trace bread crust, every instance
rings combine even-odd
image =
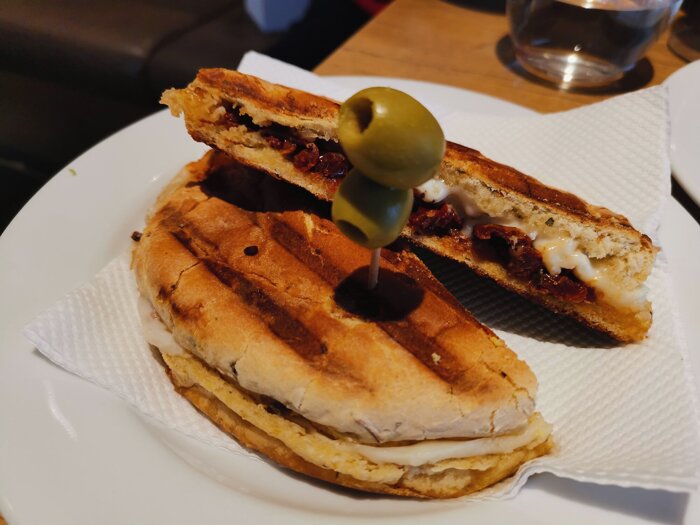
[[[160,198],[134,251],[133,264],[139,287],[181,346],[248,390],[273,397],[312,421],[370,443],[454,437],[476,437],[502,433],[524,426],[533,409],[536,381],[531,371],[488,329],[479,323],[439,284],[415,255],[406,251],[383,250],[381,286],[371,300],[389,305],[371,319],[344,303],[346,290],[357,290],[355,279],[365,270],[369,256],[340,234],[331,222],[299,209],[273,212],[239,208],[202,181],[215,181],[214,172],[241,185],[228,195],[274,181],[239,167],[222,154],[210,152],[201,160],[188,166]],[[261,205],[261,196],[252,195],[253,205]],[[285,195],[282,202],[288,205],[294,200]],[[254,256],[245,252],[254,245]],[[226,169],[237,170],[231,178]],[[396,312],[408,303],[409,310]]]
[[[312,132],[325,139],[337,140],[335,127],[339,105],[334,101],[268,82],[237,72],[217,69],[200,71],[196,79],[186,89],[165,91],[162,101],[170,106],[174,114],[184,113],[186,125],[193,138],[225,152],[244,164],[304,188],[320,199],[331,201],[339,181],[327,179],[316,173],[307,173],[297,169],[291,161],[263,143],[251,143],[251,133],[241,127],[227,129],[207,116],[224,101],[239,107],[241,111],[252,116],[256,124],[275,123]],[[505,195],[529,206],[606,235],[612,235],[626,246],[625,251],[640,253],[638,267],[626,283],[643,282],[651,270],[656,250],[649,238],[636,230],[625,217],[602,207],[592,205],[572,194],[546,185],[512,168],[493,161],[475,150],[449,142],[439,172],[447,178],[469,177],[478,180],[495,195]],[[556,312],[571,316],[589,327],[605,333],[622,342],[636,342],[644,338],[651,324],[651,305],[647,302],[639,309],[623,308],[601,301],[572,303],[554,296],[525,279],[514,277],[500,265],[483,259],[473,250],[470,242],[432,235],[421,235],[408,225],[403,232],[404,237],[439,254],[465,264],[478,273],[493,280],[503,287],[538,303]]]
[[[187,359],[175,358],[163,353],[164,361],[169,368],[168,375],[176,390],[221,429],[247,448],[260,453],[277,464],[288,469],[329,483],[363,491],[415,498],[453,498],[463,496],[485,488],[513,474],[525,462],[548,453],[553,446],[551,437],[539,443],[522,447],[510,453],[479,457],[465,462],[472,465],[471,469],[457,470],[453,469],[436,473],[422,472],[407,472],[395,481],[371,481],[317,465],[301,457],[276,437],[265,432],[238,414],[203,386],[187,376]],[[210,371],[210,381],[224,383],[214,372]],[[283,416],[273,415],[277,419]]]

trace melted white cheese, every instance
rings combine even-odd
[[[633,290],[623,290],[601,270],[595,268],[595,264],[582,252],[578,248],[576,243],[573,239],[560,237],[539,237],[534,240],[534,246],[542,256],[544,264],[550,274],[557,275],[564,269],[570,269],[577,278],[600,293],[605,301],[614,306],[641,309],[646,299],[646,288],[641,286]]]
[[[554,235],[550,228],[540,230],[527,231],[527,227],[519,219],[512,217],[491,217],[483,212],[463,189],[450,187],[441,180],[433,178],[416,189],[423,194],[423,199],[428,202],[437,202],[445,200],[456,207],[458,213],[466,219],[461,232],[470,236],[474,224],[489,223],[515,227],[525,232],[534,242],[534,247],[542,256],[544,266],[551,275],[557,275],[564,269],[571,270],[577,278],[600,293],[603,300],[611,305],[624,308],[641,309],[646,301],[646,288],[641,286],[633,290],[622,290],[612,279],[605,275],[604,269],[596,268],[594,263],[581,251],[573,239],[560,235]]]
[[[457,441],[458,440],[432,440],[404,446],[391,446],[379,447],[357,444],[351,444],[351,448],[375,463],[391,463],[416,467],[428,464],[433,464],[446,459],[465,458],[491,454],[502,454],[511,452],[532,442],[538,437],[544,438],[551,433],[551,426],[543,420],[540,414],[536,414],[531,420],[527,427],[517,434]]]
[[[574,275],[586,283],[594,281],[599,277],[599,272],[594,269],[589,258],[578,249],[577,244],[573,239],[562,237],[547,238],[538,235],[533,242],[534,247],[541,255],[545,266],[550,274],[557,275],[564,269],[569,269],[573,271]]]
[[[444,200],[450,193],[448,186],[442,181],[436,178],[432,178],[415,188],[421,194],[424,201],[429,202],[438,202]]]

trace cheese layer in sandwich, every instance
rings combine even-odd
[[[549,187],[509,167],[490,160],[474,150],[450,142],[436,177],[416,190],[417,204],[402,235],[435,252],[463,263],[506,288],[624,342],[643,340],[651,323],[651,307],[644,284],[652,268],[656,250],[648,237],[635,230],[625,217],[587,203],[572,194]],[[302,187],[321,199],[330,200],[349,166],[337,142],[337,102],[232,71],[204,68],[187,88],[167,90],[161,99],[175,115],[184,114],[187,129],[193,138],[225,152],[245,164]]]
[[[162,193],[133,252],[133,265],[140,293],[145,337],[159,349],[176,389],[221,428],[242,443],[287,468],[348,487],[403,496],[451,498],[479,490],[513,474],[524,462],[550,451],[550,427],[534,409],[536,379],[530,370],[495,334],[475,320],[409,250],[382,249],[379,284],[373,292],[366,291],[368,252],[346,239],[324,215],[329,207],[300,189],[238,165],[222,154],[213,152],[186,167]]]

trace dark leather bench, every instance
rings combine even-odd
[[[350,0],[313,0],[307,17],[286,33],[264,34],[245,12],[243,0],[0,0],[0,174],[3,190],[0,194],[0,233],[25,200],[52,175],[77,155],[115,131],[144,116],[160,109],[158,98],[163,89],[187,83],[200,67],[235,67],[248,49],[258,50],[307,68],[313,67],[363,23],[369,17]]]

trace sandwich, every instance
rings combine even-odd
[[[483,489],[513,474],[526,462],[552,450],[551,427],[535,409],[536,379],[531,370],[490,330],[482,325],[437,281],[418,258],[400,242],[381,251],[379,286],[370,292],[366,287],[368,252],[355,246],[328,220],[329,206],[302,189],[243,166],[221,152],[210,151],[201,159],[186,166],[159,196],[141,235],[134,236],[133,267],[141,296],[139,306],[146,340],[156,347],[175,390],[238,442],[287,469],[342,486],[379,493],[422,498],[453,498]]]
[[[500,285],[558,313],[565,314],[622,342],[641,341],[646,335],[653,319],[644,283],[651,272],[657,250],[648,237],[636,230],[624,216],[586,202],[570,193],[543,184],[513,168],[500,164],[469,148],[448,141],[445,156],[434,178],[416,189],[414,210],[401,235],[417,244],[463,264]],[[350,166],[337,141],[338,102],[232,71],[220,69],[202,69],[189,87],[165,91],[162,100],[174,115],[183,115],[191,137],[228,154],[242,164],[302,187],[320,199],[330,201]]]

